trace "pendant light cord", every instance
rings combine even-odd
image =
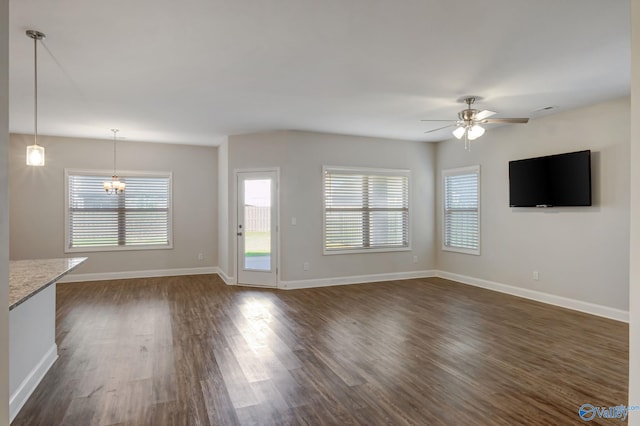
[[[34,43],[34,145],[37,145],[38,113],[38,87],[37,81],[38,70],[37,53],[37,49],[38,37],[33,37]]]
[[[38,146],[37,142],[38,128],[38,64],[37,49],[38,41],[45,38],[45,34],[35,30],[27,30],[26,35],[34,40],[34,145]]]

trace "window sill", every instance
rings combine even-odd
[[[323,255],[336,255],[353,254],[374,253],[397,252],[408,251],[412,251],[411,247],[401,247],[397,248],[388,248],[366,249],[356,249],[334,250],[329,250],[323,249]]]
[[[480,256],[480,249],[475,250],[471,249],[460,248],[448,246],[443,246],[441,251],[445,251],[458,253],[472,255]]]
[[[103,252],[109,252],[132,251],[161,250],[168,250],[173,249],[173,244],[167,245],[160,245],[138,246],[128,246],[106,247],[87,247],[65,248],[64,253],[80,253]]]

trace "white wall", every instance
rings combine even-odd
[[[152,143],[118,142],[118,170],[153,171],[173,171],[173,250],[145,250],[64,254],[64,168],[109,170],[113,168],[113,142],[109,140],[78,139],[43,136],[38,141],[46,148],[46,165],[42,167],[29,167],[25,165],[25,147],[33,142],[33,135],[11,135],[10,148],[10,198],[11,220],[10,251],[11,259],[48,258],[85,255],[89,257],[88,261],[77,269],[77,273],[99,273],[207,267],[217,266],[217,148],[209,147]],[[204,253],[204,261],[197,260],[200,252]]]
[[[631,116],[635,118],[631,122],[631,196],[630,207],[631,211],[630,248],[630,290],[629,294],[630,306],[630,345],[629,398],[629,405],[640,405],[640,120],[637,119],[640,115],[640,2],[634,1],[631,6],[632,14],[632,47]],[[640,425],[640,411],[633,411],[628,425]]]
[[[295,131],[276,132],[229,137],[229,173],[230,191],[233,192],[234,169],[265,167],[280,167],[281,280],[290,281],[426,270],[434,269],[434,222],[433,145],[426,143]],[[411,251],[399,252],[335,255],[323,256],[322,165],[411,169]],[[229,241],[230,271],[234,271],[235,237]],[[230,236],[235,234],[235,206],[230,202]],[[311,263],[308,271],[303,270],[303,262]],[[298,225],[291,225],[291,217],[296,217]],[[418,257],[418,263],[411,263],[414,255]]]
[[[625,311],[629,309],[628,298],[629,262],[628,256],[629,230],[629,132],[630,113],[629,99],[625,98],[536,119],[527,124],[492,128],[466,152],[461,141],[455,140],[439,143],[437,149],[438,212],[437,263],[440,270],[604,306]],[[592,149],[593,207],[536,209],[532,208],[509,208],[508,161],[518,159],[574,151]],[[441,169],[481,164],[481,256],[465,255],[440,250],[442,224]],[[532,279],[533,270],[539,271],[539,282]]]
[[[8,294],[8,282],[9,236],[8,177],[7,173],[8,165],[8,152],[9,138],[8,119],[9,87],[8,83],[9,65],[9,0],[0,0],[0,306],[9,307]],[[0,308],[0,425],[5,425],[9,423],[9,316],[9,310]]]

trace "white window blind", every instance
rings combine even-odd
[[[105,193],[103,182],[112,178],[108,175],[89,172],[66,171],[67,192],[66,215],[66,251],[86,251],[155,248],[171,248],[171,173],[151,174],[139,173],[119,176],[120,180],[126,182],[126,190],[119,195]]]
[[[443,171],[444,197],[444,214],[443,249],[447,250],[479,255],[480,251],[479,234],[480,230],[479,205],[480,171],[478,165],[464,168],[447,170]]]
[[[325,254],[349,251],[366,250],[390,250],[407,248],[409,244],[409,171],[376,170],[372,169],[341,169],[324,167],[324,250]]]

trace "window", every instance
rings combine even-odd
[[[409,171],[401,170],[355,169],[328,167],[323,167],[324,185],[324,254],[377,251],[404,250],[409,249]]]
[[[479,255],[480,251],[479,238],[479,208],[480,166],[472,166],[463,168],[447,170],[443,170],[444,202],[443,250]]]
[[[66,237],[65,252],[74,252],[172,248],[171,221],[171,196],[172,178],[171,173],[148,173],[136,172],[120,174],[119,178],[127,184],[125,192],[117,195],[109,194],[103,189],[103,181],[112,179],[109,172],[65,170],[66,193],[65,210],[65,233]]]

